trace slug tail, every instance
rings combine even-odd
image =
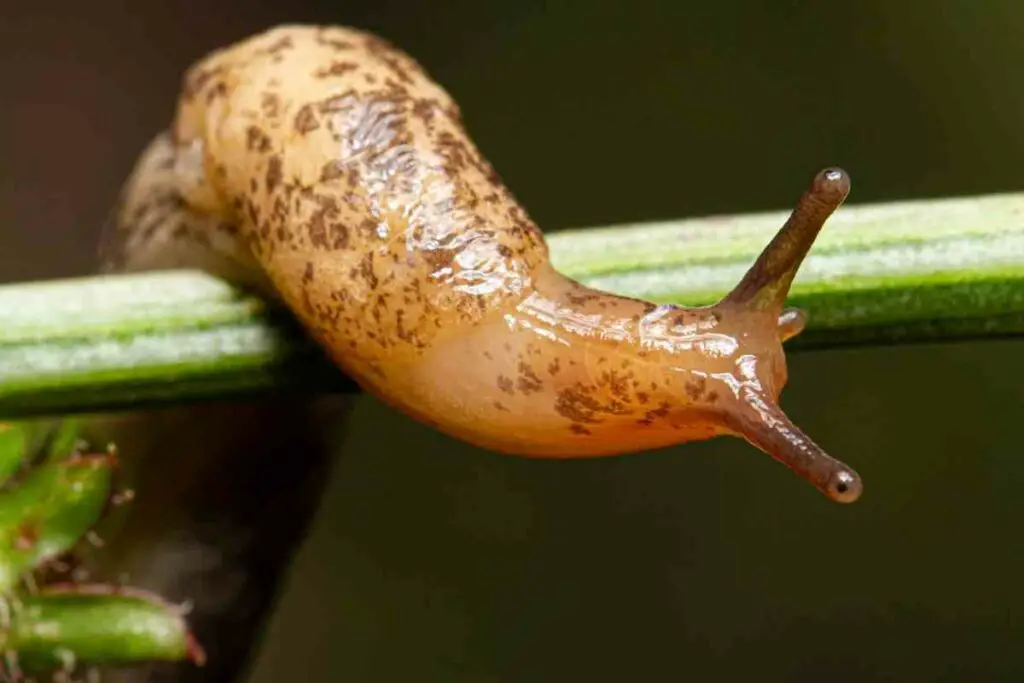
[[[828,168],[818,173],[810,187],[801,198],[787,221],[734,290],[726,297],[726,301],[759,310],[780,312],[798,269],[825,222],[847,197],[850,190],[850,180],[846,172],[838,168]],[[801,328],[788,327],[795,330],[797,334]]]
[[[734,416],[735,426],[743,438],[792,470],[834,501],[842,503],[852,503],[860,497],[863,487],[860,476],[851,468],[827,454],[795,425],[775,403],[753,388],[747,387],[741,397],[740,414]]]

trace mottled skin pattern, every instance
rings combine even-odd
[[[784,229],[733,294],[714,308],[660,306],[589,289],[552,270],[543,236],[466,135],[455,103],[412,59],[376,37],[350,29],[285,25],[218,51],[188,70],[172,130],[157,137],[140,161],[126,189],[118,217],[119,269],[196,266],[262,289],[288,306],[337,364],[373,394],[438,429],[484,447],[519,455],[557,457],[613,455],[728,434],[740,435],[797,471],[836,500],[853,501],[861,491],[857,475],[825,454],[787,420],[775,403],[787,377],[781,342],[803,329],[802,314],[781,309],[792,277],[823,222],[846,196],[849,182],[841,170],[821,173]]]

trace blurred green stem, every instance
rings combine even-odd
[[[70,550],[100,519],[111,494],[113,458],[105,454],[73,457],[31,469],[17,488],[0,494],[0,594],[7,595],[16,588],[20,579],[31,570]]]
[[[0,630],[0,643],[5,653],[16,655],[18,668],[32,671],[62,668],[70,670],[81,664],[129,663],[144,661],[180,661],[186,659],[202,665],[206,656],[186,626],[182,608],[164,602],[154,595],[135,590],[98,585],[50,587],[39,594],[22,596],[5,604],[7,622]]]
[[[337,371],[331,370],[290,319],[269,309],[264,302],[221,281],[195,272],[173,272],[6,285],[0,288],[0,419],[91,411],[212,398],[282,389],[333,390],[351,387]],[[790,347],[807,348],[1016,335],[1024,331],[1024,194],[1001,195],[843,207],[829,222],[796,279],[789,302],[808,311],[811,325]],[[692,305],[712,303],[738,281],[788,215],[786,211],[559,232],[548,237],[555,267],[589,285],[627,296]]]

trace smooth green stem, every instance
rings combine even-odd
[[[273,312],[259,299],[203,274],[179,271],[0,286],[0,419],[103,410],[248,395],[275,390],[338,390],[353,386],[327,364],[289,318]],[[831,219],[798,274],[788,302],[809,312],[808,331],[789,344],[794,349],[1019,335],[1024,329],[1024,193],[967,198],[917,201],[844,207]],[[739,279],[789,215],[782,211],[560,232],[548,237],[554,264],[561,271],[589,285],[624,295],[691,305],[712,303],[727,292]]]

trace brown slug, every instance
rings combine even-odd
[[[210,54],[187,71],[173,126],[150,143],[126,185],[116,218],[120,270],[195,267],[256,288],[284,303],[336,364],[368,391],[402,411],[450,435],[499,452],[538,457],[605,457],[729,434],[740,436],[789,467],[837,502],[853,502],[863,490],[858,474],[826,454],[788,419],[776,403],[788,376],[782,343],[804,329],[804,314],[782,307],[795,273],[824,222],[849,194],[849,178],[838,168],[819,173],[781,230],[732,292],[714,306],[694,308],[650,303],[590,289],[554,271],[541,233],[467,136],[455,102],[414,60],[377,37],[344,27],[282,26]]]

